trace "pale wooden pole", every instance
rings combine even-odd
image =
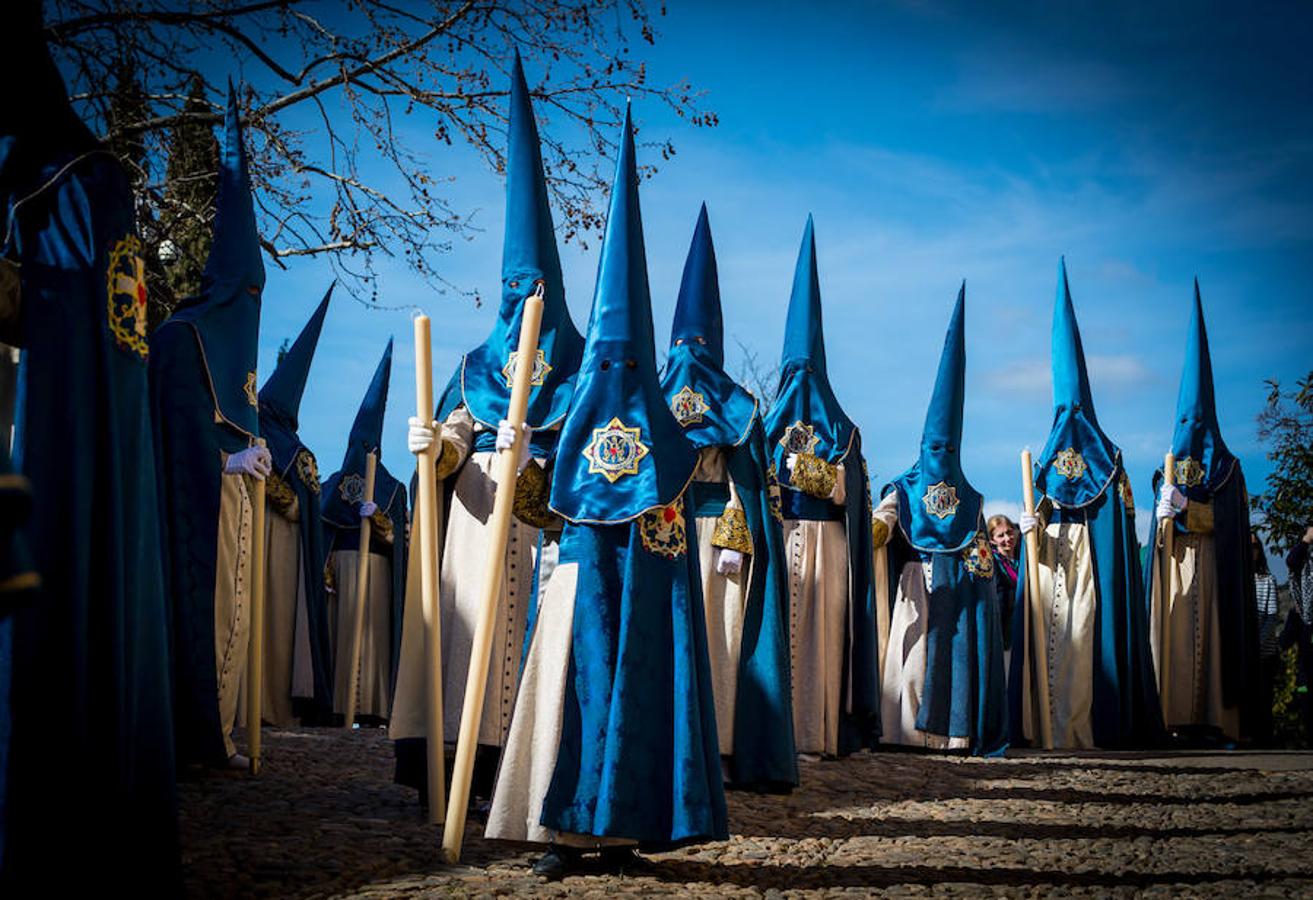
[[[344,727],[349,730],[353,727],[357,706],[357,695],[359,686],[365,609],[368,600],[369,580],[369,552],[372,528],[370,517],[362,517],[360,521],[360,535],[356,589],[356,602],[350,662],[348,695],[346,701]],[[366,455],[362,503],[373,502],[377,459],[376,453],[372,451]],[[395,535],[394,539],[402,539],[401,535]]]
[[[1174,518],[1169,516],[1161,520],[1162,546],[1162,573],[1160,579],[1160,596],[1157,603],[1159,622],[1158,632],[1159,650],[1158,656],[1160,701],[1164,718],[1164,724],[1170,726],[1167,720],[1170,694],[1171,645],[1170,621],[1173,599],[1176,593],[1176,568],[1174,564]],[[1169,451],[1165,456],[1164,469],[1164,483],[1169,486],[1175,485],[1175,455]]]
[[[540,282],[535,294],[525,300],[519,337],[518,354],[507,419],[516,431],[515,446],[500,452],[495,463],[496,491],[493,509],[489,521],[489,536],[485,545],[487,554],[481,606],[473,640],[443,839],[443,856],[448,863],[458,863],[462,843],[474,758],[481,721],[496,610],[500,596],[517,474],[517,456],[523,439],[522,426],[525,418],[543,311],[542,286]]]
[[[252,775],[258,774],[261,766],[262,710],[264,670],[264,616],[266,581],[266,483],[264,479],[255,479],[252,499],[253,509],[252,531],[253,539],[251,570],[250,613],[251,617],[248,638],[247,680],[246,691],[249,770]],[[258,447],[266,446],[264,439],[256,439]]]
[[[418,486],[417,513],[412,528],[412,545],[418,540],[421,562],[421,587],[423,616],[426,628],[426,700],[427,788],[429,821],[433,824],[443,824],[445,807],[444,745],[441,666],[441,627],[439,609],[439,567],[437,537],[436,465],[441,443],[436,440],[417,458]],[[414,320],[417,414],[421,420],[430,421],[434,410],[431,356],[431,321],[427,315],[419,315]]]
[[[1023,647],[1023,652],[1030,647],[1031,634],[1033,634],[1033,669],[1037,670],[1035,681],[1040,709],[1041,738],[1044,749],[1052,749],[1054,745],[1053,736],[1047,649],[1047,619],[1040,591],[1038,558],[1039,550],[1038,534],[1032,528],[1026,535],[1027,566],[1025,575],[1027,603],[1024,611],[1029,614],[1032,628],[1024,631],[1027,640]],[[1027,448],[1021,453],[1022,487],[1025,512],[1031,516],[1035,515],[1032,456]]]

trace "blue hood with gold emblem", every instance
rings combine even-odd
[[[1035,484],[1040,491],[1062,507],[1082,507],[1099,498],[1111,483],[1119,467],[1120,451],[1102,431],[1096,418],[1079,329],[1076,320],[1063,258],[1060,263],[1052,336],[1052,368],[1054,403],[1054,422],[1046,445],[1036,466]]]
[[[757,400],[724,371],[723,327],[716,261],[706,208],[703,203],[686,261],[672,328],[671,344],[662,378],[662,387],[672,412],[689,439],[698,447],[737,446],[747,439],[757,412]]]
[[[797,261],[786,323],[780,378],[777,396],[766,423],[767,445],[782,484],[788,484],[788,472],[783,460],[788,453],[809,452],[834,464],[842,462],[851,449],[856,428],[841,407],[828,381],[813,220],[808,216]]]
[[[355,417],[340,470],[323,484],[323,519],[330,524],[343,528],[359,528],[359,485],[363,484],[367,454],[372,451],[377,454],[374,502],[385,515],[391,515],[393,504],[400,500],[403,512],[407,497],[402,486],[382,464],[381,443],[392,361],[393,342],[390,338]]]
[[[186,325],[195,330],[218,416],[231,426],[253,437],[259,435],[256,369],[261,298],[265,277],[236,93],[230,81],[224,138],[222,143],[212,247],[202,274],[201,293],[187,300],[160,328]]]
[[[1235,469],[1236,458],[1231,454],[1222,437],[1216,413],[1212,367],[1199,287],[1196,278],[1190,328],[1187,337],[1186,357],[1178,397],[1175,429],[1172,441],[1172,451],[1176,459],[1175,481],[1184,489],[1200,487],[1215,492],[1225,483]]]
[[[574,523],[617,524],[679,499],[692,476],[697,451],[686,438],[667,405],[657,377],[651,305],[638,193],[638,179],[630,115],[627,107],[582,365],[572,400],[563,425],[552,480],[550,506],[555,512]]]
[[[437,416],[441,421],[462,401],[476,420],[493,429],[508,414],[513,356],[518,344],[524,301],[541,282],[544,290],[544,311],[526,421],[536,430],[551,427],[565,416],[583,351],[583,339],[573,325],[565,299],[562,273],[542,163],[539,138],[523,70],[517,52],[511,86],[507,158],[506,213],[502,267],[501,300],[493,330],[485,342],[465,356],[439,402]]]
[[[964,324],[965,282],[958,296],[944,343],[936,381],[924,426],[919,461],[884,490],[895,489],[899,492],[900,525],[909,543],[918,550],[943,552],[960,551],[974,540],[979,530],[983,498],[968,482],[961,469],[961,444],[963,421],[965,377],[965,347]]]

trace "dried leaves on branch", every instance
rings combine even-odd
[[[1269,392],[1265,406],[1258,416],[1259,439],[1267,446],[1267,458],[1274,463],[1263,492],[1252,496],[1252,507],[1263,516],[1258,529],[1265,534],[1270,547],[1283,553],[1299,540],[1307,528],[1313,525],[1313,371],[1297,382],[1294,390],[1283,390],[1276,380],[1267,381]]]
[[[583,241],[601,229],[611,154],[626,97],[666,107],[697,127],[717,123],[688,84],[650,84],[640,53],[656,40],[654,20],[666,12],[639,0],[348,0],[49,0],[46,15],[48,35],[82,112],[119,153],[134,175],[148,245],[164,248],[154,276],[178,294],[194,289],[213,212],[213,145],[209,130],[220,124],[228,76],[242,84],[242,102],[266,253],[277,265],[297,256],[327,254],[350,290],[375,301],[373,262],[379,254],[398,257],[436,286],[444,285],[441,258],[454,242],[478,230],[451,198],[443,156],[470,148],[498,173],[504,169],[506,98],[510,64],[517,47],[524,60],[539,119],[550,192],[563,239]],[[671,142],[655,141],[663,160],[675,152]]]

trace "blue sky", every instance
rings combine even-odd
[[[806,215],[814,213],[831,377],[838,397],[862,429],[876,489],[913,462],[947,320],[960,280],[967,280],[968,389],[964,444],[964,471],[996,508],[1016,512],[1019,492],[1018,451],[1042,448],[1050,425],[1049,332],[1058,257],[1065,253],[1101,423],[1125,453],[1144,527],[1151,502],[1148,479],[1170,438],[1194,276],[1199,275],[1211,338],[1222,428],[1256,492],[1268,470],[1253,422],[1270,377],[1289,383],[1312,368],[1313,111],[1313,15],[1290,4],[989,3],[904,2],[883,4],[701,3],[671,0],[655,48],[646,48],[654,81],[687,78],[704,90],[721,126],[695,130],[654,105],[634,108],[646,137],[671,136],[679,151],[641,191],[659,351],[663,350],[698,204],[707,201],[719,259],[730,371],[738,372],[739,340],[772,367],[778,356],[795,255]],[[328,318],[302,410],[302,434],[327,474],[337,467],[356,406],[388,335],[398,337],[383,458],[395,475],[410,471],[403,424],[415,408],[410,312],[369,310],[340,293]],[[502,221],[502,181],[466,151],[433,145],[432,164],[450,177],[453,205],[473,213],[486,232],[445,257],[442,275],[452,283],[496,296]],[[433,317],[436,388],[490,328],[493,312],[454,293],[438,294],[401,266],[381,262],[380,302],[423,309]],[[304,259],[285,272],[270,266],[262,326],[261,379],[271,371],[278,345],[298,331],[332,276],[325,262]],[[569,305],[581,327],[586,320],[597,262],[596,241],[588,252],[562,246]],[[414,123],[417,147],[429,128]]]

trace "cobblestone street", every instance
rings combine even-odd
[[[260,778],[215,774],[180,785],[185,876],[192,896],[371,897],[514,894],[603,896],[619,893],[778,897],[880,891],[903,895],[1100,895],[1148,892],[1236,897],[1313,895],[1313,754],[1208,753],[1145,757],[1135,754],[1096,754],[1078,758],[1025,755],[1004,760],[950,759],[906,753],[863,754],[843,761],[803,763],[803,788],[787,797],[729,794],[731,841],[649,857],[640,869],[623,877],[585,873],[550,885],[527,871],[535,852],[485,843],[478,822],[469,823],[461,867],[438,864],[439,831],[422,822],[414,792],[392,784],[391,746],[380,729],[351,734],[323,730],[265,731],[266,767]]]

